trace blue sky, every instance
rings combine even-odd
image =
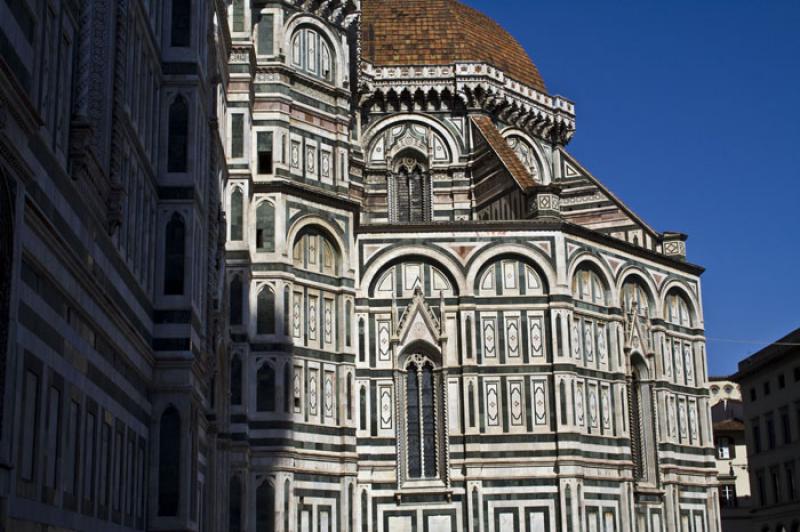
[[[703,277],[704,304],[711,374],[722,375],[734,372],[738,361],[800,326],[800,0],[561,0],[552,3],[533,0],[465,0],[470,5],[492,16],[521,42],[539,68],[550,91],[577,102],[577,135],[567,149],[655,229],[689,233],[689,260],[708,268]]]

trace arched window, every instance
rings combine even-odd
[[[516,136],[512,136],[506,139],[508,144],[528,171],[536,183],[541,183],[541,173],[537,157],[533,148],[527,141],[520,137]]]
[[[671,324],[683,327],[692,327],[692,316],[689,305],[685,297],[678,290],[673,290],[667,295],[664,312],[666,321]]]
[[[345,344],[348,348],[352,346],[352,303],[348,300],[345,305]]]
[[[349,524],[348,529],[351,532],[355,532],[355,520],[354,497],[354,488],[352,483],[348,485],[347,506],[348,504],[348,520]]]
[[[305,28],[297,31],[293,37],[292,44],[292,64],[300,70],[315,77],[331,82],[334,78],[334,63],[331,48],[326,39],[315,30],[309,28]]]
[[[348,375],[346,383],[346,415],[348,421],[352,420],[352,396],[353,378],[352,373]]]
[[[628,313],[636,312],[640,316],[644,318],[649,317],[652,310],[652,303],[646,286],[641,280],[636,277],[632,277],[627,279],[623,286],[622,292],[623,308]]]
[[[366,387],[362,386],[360,390],[360,403],[359,401],[360,409],[360,430],[365,431],[367,430],[367,400]]]
[[[240,187],[236,187],[231,194],[231,204],[230,211],[231,215],[230,230],[230,237],[231,241],[242,241],[244,237],[244,222],[243,193]]]
[[[275,520],[275,495],[274,488],[269,480],[264,480],[262,484],[258,487],[256,494],[256,532],[274,532]]]
[[[270,202],[264,201],[258,207],[256,211],[256,250],[262,252],[275,252],[275,208]]]
[[[476,423],[475,416],[475,401],[474,384],[470,381],[468,388],[468,420],[470,428],[474,428]]]
[[[161,416],[159,436],[158,503],[158,516],[177,516],[180,497],[180,450],[181,444],[180,415],[175,407],[169,406]]]
[[[189,114],[187,100],[182,96],[177,96],[170,106],[168,116],[168,157],[167,170],[174,173],[187,171],[188,147],[188,128]]]
[[[184,219],[180,214],[174,213],[167,225],[165,236],[164,295],[183,295],[184,291],[185,259],[185,243],[186,231]]]
[[[172,7],[171,30],[171,46],[176,47],[186,47],[190,46],[191,25],[191,0],[172,0]]]
[[[631,395],[630,416],[631,438],[631,442],[633,457],[635,468],[635,479],[641,480],[645,477],[645,472],[644,459],[645,461],[643,438],[641,401],[642,402],[640,377],[638,370],[634,370],[631,383],[632,388]]]
[[[302,231],[295,241],[293,252],[293,263],[296,268],[328,275],[337,275],[339,258],[338,248],[331,237],[324,232],[316,228],[309,228]]]
[[[438,474],[437,441],[436,433],[439,411],[436,407],[436,393],[438,377],[434,373],[434,365],[430,360],[419,355],[413,355],[406,367],[406,422],[408,443],[407,448],[407,471],[409,479],[436,478]]]
[[[258,371],[257,376],[257,410],[260,412],[275,412],[275,394],[276,378],[274,369],[269,363],[265,362]]]
[[[359,354],[359,361],[363,363],[366,361],[366,350],[365,327],[364,320],[360,318],[358,326]]]
[[[240,356],[238,354],[234,354],[232,358],[230,371],[231,389],[231,405],[238,406],[242,404],[242,364]]]
[[[423,223],[431,220],[431,188],[429,175],[420,161],[414,157],[401,158],[393,175],[393,199],[394,221],[401,223]]]
[[[275,295],[271,288],[265,287],[258,293],[257,304],[257,334],[262,335],[270,335],[275,334],[276,330],[275,325]]]
[[[366,490],[362,490],[361,499],[361,526],[362,532],[368,532],[369,528],[369,513],[368,496]]]
[[[290,481],[287,478],[284,483],[284,531],[290,531],[290,521],[291,515],[290,511],[291,497]]]
[[[286,337],[290,336],[291,320],[290,295],[290,289],[288,285],[284,287],[283,304],[282,316],[281,317],[283,324],[283,333]]]
[[[642,358],[637,355],[632,360],[632,370],[628,394],[629,410],[629,422],[631,438],[631,448],[635,469],[635,479],[640,482],[651,483],[655,480],[655,460],[654,439],[655,435],[652,411],[650,385],[646,382],[649,378],[647,368]]]
[[[606,286],[599,274],[590,267],[586,266],[578,269],[574,275],[572,288],[573,292],[573,297],[578,300],[589,303],[603,306],[607,304],[607,291]]]
[[[229,532],[242,532],[242,520],[241,516],[242,512],[242,488],[241,481],[237,475],[231,476],[229,494]]]
[[[241,325],[243,318],[243,284],[239,275],[233,277],[230,286],[230,325]]]

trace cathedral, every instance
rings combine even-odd
[[[576,130],[576,105],[553,93],[522,46],[493,20],[456,0],[0,0],[0,531],[321,532],[721,532],[699,267],[686,260],[686,234],[653,229],[567,151]]]

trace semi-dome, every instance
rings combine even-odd
[[[537,68],[521,45],[506,31],[488,16],[455,0],[362,0],[362,18],[361,23],[363,59],[377,66],[426,65],[446,65],[458,62],[474,62],[487,63],[501,70],[509,77],[542,92],[546,92],[545,85]]]

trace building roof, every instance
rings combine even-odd
[[[783,338],[773,343],[747,358],[741,361],[738,366],[738,372],[733,376],[733,380],[740,382],[746,377],[752,373],[767,365],[777,361],[787,355],[800,353],[800,327]]]
[[[491,18],[455,0],[362,0],[361,24],[363,59],[377,66],[450,65],[459,62],[487,63],[503,71],[508,77],[545,93],[546,88],[538,70],[526,52],[518,42]]]
[[[500,133],[497,128],[489,117],[485,115],[470,115],[470,119],[476,126],[479,132],[491,149],[497,156],[519,186],[521,190],[525,191],[536,186],[535,182],[528,171]]]

